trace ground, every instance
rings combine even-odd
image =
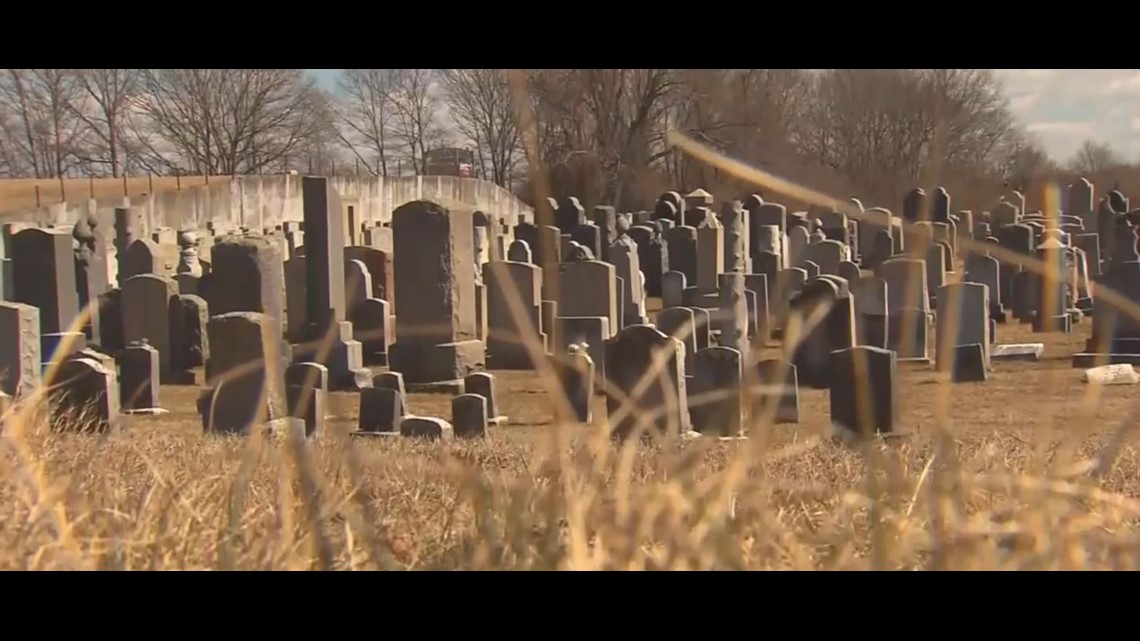
[[[902,419],[908,438],[859,450],[828,437],[828,392],[801,388],[801,424],[762,428],[748,441],[699,440],[674,448],[642,445],[622,451],[583,426],[555,426],[544,381],[530,372],[497,372],[501,407],[511,420],[482,442],[431,443],[347,438],[356,420],[356,395],[334,393],[327,430],[310,447],[294,448],[289,442],[204,436],[193,405],[197,387],[163,387],[161,401],[172,413],[158,418],[130,417],[123,432],[105,437],[49,434],[36,424],[8,426],[0,472],[0,568],[249,569],[587,569],[698,568],[899,569],[934,568],[1137,569],[1136,515],[1140,512],[1140,463],[1135,442],[1125,436],[1115,458],[1106,446],[1131,423],[1136,387],[1090,388],[1068,361],[1089,334],[1088,319],[1071,334],[1034,335],[1026,325],[1000,325],[999,342],[1046,342],[1046,353],[1037,363],[997,363],[988,382],[945,386],[928,367],[900,366]],[[414,414],[450,417],[449,395],[410,394]]]

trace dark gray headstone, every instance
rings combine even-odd
[[[830,388],[830,413],[833,424],[862,436],[878,433],[892,433],[899,427],[900,414],[897,390],[897,358],[894,352],[871,347],[862,346],[836,351],[832,354],[834,374]]]

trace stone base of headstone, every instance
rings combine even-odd
[[[951,373],[951,378],[953,383],[978,382],[985,382],[988,377],[988,367],[986,361],[985,347],[980,344],[972,344],[968,345],[958,345],[953,348],[953,367]]]
[[[388,432],[374,431],[354,430],[348,434],[354,438],[398,438],[402,436],[399,432]]]
[[[830,434],[833,442],[842,445],[852,446],[864,444],[868,441],[883,445],[900,445],[909,441],[912,434],[907,432],[900,431],[888,432],[880,432],[871,434],[869,438],[864,438],[861,434],[838,425],[832,424]]]
[[[364,367],[363,350],[361,343],[353,338],[352,324],[348,322],[338,322],[337,332],[332,341],[331,347],[324,342],[328,339],[319,339],[302,345],[290,346],[289,362],[297,363],[304,362],[320,362],[328,368],[329,384],[330,391],[351,391],[366,388],[371,385],[371,372]],[[328,350],[323,361],[319,361],[316,356],[326,349]]]
[[[1034,362],[1039,360],[1044,350],[1044,344],[1040,343],[1030,343],[1028,344],[1017,344],[995,345],[991,351],[991,361],[1019,361]]]
[[[1103,354],[1099,353],[1082,352],[1074,354],[1071,361],[1073,368],[1090,368],[1118,364],[1127,364],[1140,366],[1140,354],[1118,353]]]
[[[444,391],[452,393],[463,388],[463,378],[474,372],[486,369],[485,347],[483,341],[475,340],[468,340],[459,342],[428,346],[418,343],[394,343],[389,352],[390,369],[401,372],[409,391]]]
[[[411,438],[422,438],[432,440],[451,440],[455,437],[453,426],[447,421],[441,418],[408,416],[400,422],[400,435]]]
[[[1032,329],[1033,333],[1043,333],[1052,332],[1068,334],[1072,332],[1072,318],[1067,314],[1054,316],[1038,315],[1033,316]]]
[[[301,438],[306,438],[306,425],[304,419],[293,417],[285,417],[272,420],[264,424],[263,428],[266,435],[278,438],[285,438],[295,436]]]
[[[162,408],[138,408],[134,409],[121,410],[121,414],[130,415],[155,416],[165,415],[169,413],[169,410]]]

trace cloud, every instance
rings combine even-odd
[[[1047,152],[1056,160],[1064,161],[1071,157],[1085,139],[1106,143],[1128,158],[1140,157],[1140,119],[1132,114],[1140,113],[1140,69],[995,69],[995,75],[1002,83],[1012,110],[1031,132],[1035,133]]]

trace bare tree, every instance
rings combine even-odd
[[[282,167],[289,157],[304,147],[326,123],[325,97],[315,88],[314,81],[298,69],[148,69],[143,72],[139,109],[141,117],[136,138],[145,148],[150,161],[156,167],[184,167],[195,172],[217,174],[258,173],[266,169]]]
[[[416,173],[423,176],[427,170],[427,152],[443,139],[443,130],[437,118],[443,103],[435,79],[434,69],[403,69],[396,75],[395,90],[393,94],[394,120],[394,135],[401,144]]]
[[[1021,129],[1016,129],[1003,143],[1003,147],[1000,151],[1001,161],[998,166],[998,176],[1004,185],[1024,192],[1047,176],[1056,172],[1057,168],[1042,148],[1039,141],[1030,134]]]
[[[482,176],[501,186],[509,186],[512,170],[517,160],[520,147],[518,120],[505,70],[497,69],[439,69],[441,82],[446,92],[446,100],[459,133],[472,141],[477,148]]]
[[[1114,168],[1123,164],[1123,160],[1109,145],[1089,140],[1085,140],[1068,163],[1070,169],[1075,172],[1090,176],[1105,170]]]
[[[339,94],[335,109],[338,121],[341,125],[339,136],[342,141],[371,174],[387,177],[390,161],[390,148],[393,136],[394,101],[400,70],[382,69],[346,69],[338,83]]]
[[[92,149],[83,160],[107,166],[112,177],[118,177],[122,172],[125,162],[125,150],[128,138],[125,131],[131,106],[131,100],[135,98],[139,89],[143,69],[75,69],[74,73],[82,90],[81,96],[71,106],[73,113],[86,124],[93,137]]]
[[[81,90],[75,76],[70,70],[50,69],[8,69],[4,82],[0,84],[0,100],[11,115],[3,124],[4,134],[36,178],[64,176],[75,158],[74,153],[85,132],[85,126],[73,113],[71,106],[79,97]]]

